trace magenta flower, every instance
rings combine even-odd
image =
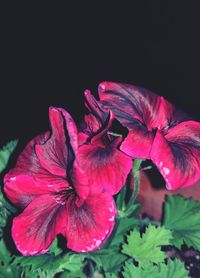
[[[128,175],[133,165],[132,160],[130,157],[118,149],[123,139],[120,137],[115,138],[109,134],[109,129],[114,119],[114,115],[112,111],[105,110],[104,107],[101,107],[101,103],[98,103],[88,90],[85,93],[86,101],[86,105],[91,113],[85,116],[85,127],[82,134],[82,145],[79,147],[78,158],[79,163],[84,170],[90,174],[90,182],[97,185],[92,188],[93,192],[100,192],[104,190],[112,194],[117,194],[125,183]]]
[[[5,177],[5,184],[4,189],[7,196],[14,204],[22,209],[22,213],[13,219],[12,236],[19,251],[24,255],[38,255],[46,252],[57,235],[62,234],[67,240],[67,247],[78,252],[87,252],[99,248],[108,237],[113,230],[116,211],[114,200],[109,190],[94,190],[93,187],[104,188],[98,184],[100,179],[94,182],[93,172],[88,172],[80,167],[79,159],[83,165],[83,152],[88,152],[84,149],[80,150],[81,158],[78,157],[79,150],[78,141],[78,133],[74,122],[70,115],[63,109],[50,108],[49,114],[52,132],[48,132],[33,139],[27,146],[20,156],[16,165]],[[98,164],[98,159],[94,162]]]
[[[166,185],[168,189],[174,189],[189,186],[195,183],[200,177],[200,123],[192,120],[183,113],[179,111],[171,104],[162,97],[144,89],[130,85],[110,82],[104,82],[99,85],[99,95],[102,105],[112,110],[121,124],[128,128],[128,134],[120,148],[124,152],[134,158],[140,158],[151,159],[157,167],[166,181]]]

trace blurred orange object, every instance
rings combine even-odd
[[[160,189],[154,188],[153,187],[149,179],[146,174],[142,171],[141,172],[141,180],[139,192],[138,196],[138,200],[142,205],[141,210],[142,214],[146,214],[154,219],[154,220],[158,221],[161,219],[162,215],[162,206],[165,199],[165,196],[170,195],[175,195],[180,194],[186,197],[191,197],[195,200],[196,200],[200,201],[200,181],[199,181],[194,185],[189,187],[177,189],[177,190],[170,191],[164,188]]]

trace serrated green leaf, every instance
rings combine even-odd
[[[60,273],[66,270],[70,273],[81,273],[83,269],[84,265],[83,261],[84,259],[84,255],[82,254],[67,253],[67,254],[55,256],[52,254],[47,254],[39,256],[31,257],[17,257],[14,264],[18,264],[24,267],[25,271],[31,272],[35,272],[42,271],[49,278],[54,277],[56,273]]]
[[[12,260],[13,262],[14,257],[12,257],[9,251],[6,246],[6,245],[2,238],[0,241],[0,277],[12,278],[16,278],[20,277],[21,272],[20,267],[12,265]]]
[[[9,204],[5,199],[3,195],[1,189],[0,191],[0,238],[2,238],[3,234],[3,229],[6,225],[8,217],[17,210]]]
[[[49,253],[51,253],[55,255],[56,256],[62,253],[62,249],[58,246],[58,238],[56,238],[53,242],[53,243],[50,248],[48,252]]]
[[[128,231],[129,231],[138,225],[139,221],[136,219],[132,217],[133,218],[128,218],[124,217],[126,218],[121,218],[117,219],[114,230],[110,237],[107,241],[104,246],[105,248],[112,247],[118,247],[123,243],[125,235],[126,235]]]
[[[185,198],[179,194],[175,196],[168,196],[164,205],[164,214],[163,225],[167,228],[171,230],[173,235],[174,240],[172,240],[172,244],[179,248],[184,242],[188,247],[192,247],[200,251],[200,219],[199,215],[200,211],[200,202],[194,200],[190,198]]]
[[[65,271],[60,274],[59,273],[59,278],[87,278],[87,277],[82,270],[80,271],[75,271],[73,272]]]
[[[158,278],[158,270],[156,266],[157,265],[150,264],[152,263],[147,264],[145,268],[138,266],[136,267],[133,263],[129,262],[128,261],[125,265],[124,269],[122,273],[124,278],[148,278],[150,277],[154,278]]]
[[[105,273],[105,278],[118,278],[119,276],[113,273]]]
[[[170,244],[170,240],[172,239],[172,235],[170,230],[168,230],[163,227],[156,227],[152,225],[149,225],[146,229],[145,233],[141,237],[139,232],[137,230],[133,230],[127,237],[127,242],[129,243],[124,243],[122,248],[122,252],[133,258],[141,264],[145,264],[150,262],[155,263],[163,262],[166,257],[166,253],[162,252],[160,246],[162,246]]]
[[[0,151],[0,173],[5,169],[9,160],[10,156],[14,150],[18,142],[18,140],[13,140],[11,141],[4,146]]]
[[[121,253],[121,247],[124,241],[125,236],[128,231],[129,231],[138,224],[138,220],[137,220],[133,218],[121,218],[116,221],[116,223],[115,228],[112,235],[104,245],[104,247],[100,249],[89,254],[89,258],[96,262],[98,270],[99,269],[104,268],[102,269],[106,272],[110,272],[119,271],[127,258],[127,256],[126,255]],[[109,259],[112,257],[112,260]]]
[[[185,268],[184,263],[177,259],[173,260],[170,260],[169,258],[167,265],[165,264],[159,264],[158,267],[158,272],[160,276],[158,278],[160,277],[165,278],[187,278],[189,277],[189,273],[188,272]]]
[[[121,254],[119,250],[115,248],[111,248],[107,249],[101,249],[90,254],[89,256],[97,265],[97,269],[103,269],[105,273],[106,272],[116,272],[120,270],[124,263],[127,259],[127,256],[123,254]]]
[[[160,264],[156,265],[152,263],[147,263],[146,265],[142,266],[135,266],[133,263],[129,262],[126,263],[124,269],[122,273],[124,278],[150,278],[148,277],[158,278],[162,277],[163,278],[188,278],[189,274],[187,270],[185,269],[184,264],[180,261],[176,259],[174,261],[170,260],[169,259],[167,264],[163,263],[158,263]]]

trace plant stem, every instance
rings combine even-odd
[[[127,207],[131,206],[130,205],[134,204],[135,201],[137,197],[139,191],[140,181],[140,166],[142,162],[143,161],[139,159],[135,159],[134,162],[133,170],[134,182],[134,187],[132,195],[128,203]]]

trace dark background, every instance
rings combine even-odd
[[[52,4],[32,1],[26,1],[23,5],[20,1],[7,2],[5,7],[1,3],[0,12],[0,116],[0,145],[5,144],[9,139],[19,138],[23,145],[37,134],[49,128],[48,117],[48,109],[50,105],[66,108],[79,121],[84,112],[83,105],[83,93],[85,89],[90,89],[96,95],[98,83],[105,80],[130,83],[145,87],[163,96],[196,119],[200,121],[199,103],[199,63],[200,53],[199,32],[200,22],[199,9],[195,1],[118,1],[109,1],[105,4],[100,1],[71,1],[71,3],[56,1]]]

